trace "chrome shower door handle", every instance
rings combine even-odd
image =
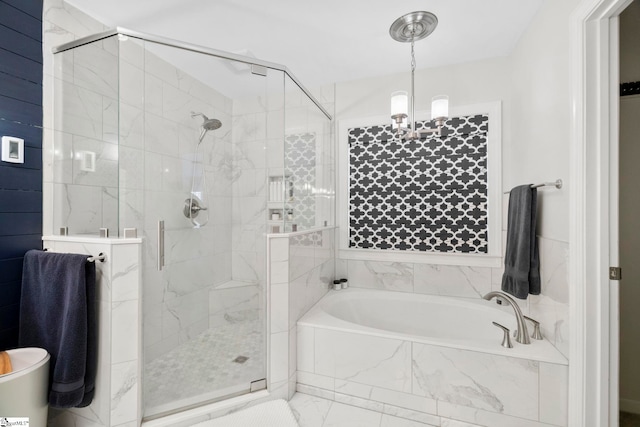
[[[165,227],[164,224],[164,220],[159,220],[157,226],[157,241],[158,245],[157,250],[157,267],[160,272],[163,269],[165,261],[164,238]]]

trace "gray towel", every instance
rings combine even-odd
[[[536,295],[540,293],[539,255],[536,234],[536,220],[537,190],[529,185],[523,185],[511,189],[509,200],[507,238],[505,258],[505,269],[502,279],[502,290],[511,294],[520,299],[526,299],[529,293]]]
[[[46,349],[50,355],[49,404],[55,407],[66,408],[88,405],[93,397],[97,360],[95,293],[95,265],[86,261],[88,255],[57,253],[29,250],[24,257],[19,329],[19,347],[38,347]]]

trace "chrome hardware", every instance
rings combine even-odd
[[[98,261],[105,262],[106,256],[102,252],[97,256],[91,256],[87,258],[87,262],[93,262]]]
[[[531,335],[531,337],[537,340],[541,340],[544,338],[543,337],[540,330],[540,323],[537,321],[527,316],[523,316],[525,319],[531,321],[534,327],[534,331]],[[514,330],[514,335],[513,333],[514,338],[515,338],[517,334],[517,330]]]
[[[124,238],[137,238],[137,228],[124,228],[123,233],[124,234]]]
[[[99,230],[99,234],[100,238],[108,238],[109,236],[109,229],[107,228],[100,228]]]
[[[261,380],[257,380],[250,383],[250,392],[252,393],[258,391],[263,390],[267,388],[266,379],[259,379]]]
[[[509,329],[502,325],[496,322],[492,322],[493,325],[502,329],[504,334],[503,336],[503,340],[501,344],[503,347],[508,348],[513,348],[509,333]]]
[[[185,199],[183,211],[184,215],[189,219],[197,217],[200,211],[208,210],[208,208],[201,206],[199,200],[194,197]]]
[[[515,338],[517,343],[526,344],[530,344],[530,340],[525,320],[523,315],[518,305],[510,296],[503,292],[497,291],[492,291],[483,296],[483,300],[484,299],[489,301],[494,298],[505,301],[511,305],[515,315],[517,323],[517,329]]]
[[[255,75],[263,76],[267,76],[268,69],[266,67],[259,65],[255,64],[251,64],[251,73]]]
[[[544,338],[543,337],[540,330],[540,322],[537,321],[527,316],[524,316],[524,318],[532,323],[534,327],[534,330],[531,336],[533,338],[537,340],[541,340]]]
[[[157,240],[158,244],[157,251],[157,267],[160,272],[164,266],[165,259],[164,248],[164,235],[165,229],[163,220],[159,220],[157,226]]]
[[[535,184],[533,184],[529,187],[533,188],[548,187],[554,187],[557,189],[561,189],[563,186],[563,181],[560,179],[555,180],[557,181],[551,182],[546,182]],[[505,194],[510,194],[510,191],[506,191],[502,193]]]

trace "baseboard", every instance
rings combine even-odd
[[[640,414],[640,401],[636,400],[626,399],[620,398],[619,401],[619,407],[620,411],[625,412],[633,413],[636,414]]]

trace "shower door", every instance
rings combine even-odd
[[[178,47],[130,38],[120,37],[120,103],[119,107],[121,207],[120,217],[123,225],[136,224],[143,230],[143,391],[144,415],[147,419],[247,392],[266,377],[265,275],[266,191],[268,178],[283,171],[283,72],[246,64]]]

